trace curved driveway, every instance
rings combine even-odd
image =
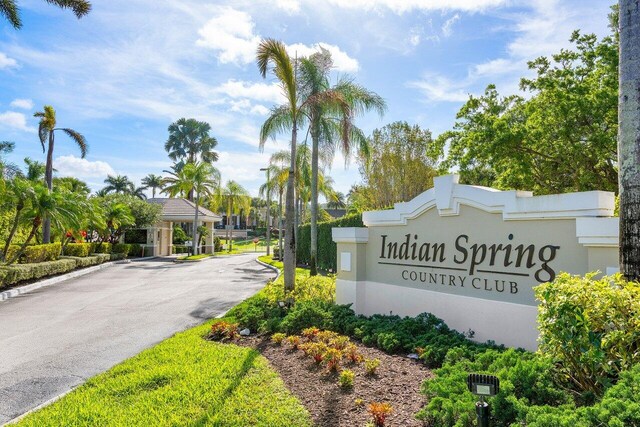
[[[105,370],[174,334],[222,313],[257,291],[276,274],[255,262],[255,254],[214,258],[194,263],[175,263],[170,259],[156,259],[115,265],[91,274],[54,285],[0,303],[0,425],[83,382],[90,377]]]

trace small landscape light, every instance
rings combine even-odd
[[[496,395],[499,391],[499,380],[495,375],[475,374],[468,374],[467,383],[469,391],[475,395],[480,396],[480,401],[476,402],[476,410],[478,427],[489,427],[490,415],[490,404],[484,401],[485,397],[491,397]]]

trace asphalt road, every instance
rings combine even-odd
[[[156,259],[115,265],[94,273],[45,288],[0,303],[0,425],[64,392],[101,372],[174,334],[222,313],[260,289],[276,273],[256,263],[254,254],[215,258],[193,263],[175,263],[168,259]]]

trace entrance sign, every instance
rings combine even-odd
[[[533,289],[538,284],[551,281],[561,272],[581,274],[597,270],[608,274],[618,268],[617,218],[613,218],[614,193],[597,191],[534,197],[530,191],[501,191],[484,187],[459,185],[457,175],[446,175],[434,179],[434,187],[406,203],[397,203],[392,210],[365,212],[362,217],[366,228],[333,228],[333,239],[338,245],[337,301],[342,304],[351,303],[355,311],[362,314],[389,313],[414,316],[422,312],[431,312],[461,332],[473,331],[474,340],[484,341],[489,339],[511,346],[535,349],[537,336],[536,322],[537,306]]]

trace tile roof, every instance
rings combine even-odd
[[[150,203],[155,203],[163,205],[163,211],[162,215],[163,219],[178,218],[183,218],[188,220],[194,217],[195,205],[193,202],[183,198],[151,198],[146,200]],[[199,205],[198,209],[200,217],[204,220],[208,219],[215,221],[221,221],[223,217]]]

